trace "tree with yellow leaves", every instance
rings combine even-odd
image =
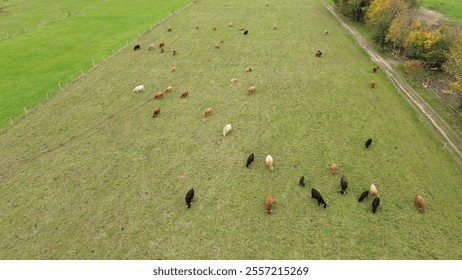
[[[372,35],[372,39],[381,46],[382,50],[384,49],[386,42],[386,37],[392,24],[393,19],[395,18],[398,13],[408,8],[409,6],[409,1],[405,0],[374,0],[369,7],[367,11],[366,18],[366,23],[370,29]]]
[[[386,43],[392,43],[394,50],[400,54],[404,47],[405,40],[408,36],[411,24],[413,19],[413,15],[409,8],[407,7],[398,13],[392,21],[389,29],[385,39]]]
[[[460,31],[457,36],[449,52],[448,58],[446,62],[443,66],[444,70],[450,74],[454,78],[454,82],[450,83],[454,91],[459,97],[459,109],[462,109],[462,31]]]
[[[441,68],[447,59],[447,55],[451,44],[451,38],[448,31],[445,27],[435,27],[431,24],[422,24],[419,20],[414,20],[411,24],[409,33],[404,42],[404,46],[409,57],[425,61],[428,67],[432,67]]]

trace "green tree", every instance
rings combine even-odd
[[[371,3],[373,1],[371,0],[336,0],[334,1],[337,6],[339,11],[344,15],[358,22],[362,22],[366,13],[367,9]]]

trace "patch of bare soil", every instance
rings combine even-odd
[[[445,15],[438,12],[421,7],[420,7],[416,9],[416,15],[417,19],[421,22],[430,23],[436,25],[440,25],[444,23],[448,22],[448,18]]]

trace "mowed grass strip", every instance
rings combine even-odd
[[[76,14],[54,23],[46,24],[42,27],[33,29],[26,33],[9,39],[0,41],[0,81],[0,127],[4,127],[25,113],[24,107],[29,111],[36,105],[45,101],[59,89],[58,83],[63,86],[103,60],[117,51],[149,28],[153,26],[167,16],[190,2],[186,0],[158,1],[141,0],[134,3],[121,0],[112,0],[105,2],[82,2],[81,5],[88,5],[84,12]],[[39,11],[49,11],[49,16],[54,18],[56,14],[61,15],[66,3],[72,7],[73,1],[64,1],[59,5],[53,1],[40,1],[40,9],[36,5],[35,1],[8,1],[1,15],[2,23],[7,30],[16,26],[23,29],[24,24],[37,21],[44,15]],[[50,9],[55,6],[57,10]]]
[[[145,46],[165,42],[165,52],[126,49],[100,65],[0,134],[1,181],[0,210],[3,225],[0,231],[0,258],[5,259],[461,259],[461,166],[442,145],[430,125],[423,121],[380,71],[372,74],[373,64],[350,36],[318,1],[230,1],[226,4],[201,0],[133,42]],[[381,199],[378,214],[371,214],[371,197],[358,204],[357,197],[372,184],[377,186]],[[310,197],[310,187],[316,187],[327,201],[327,210]],[[427,213],[420,214],[413,202],[417,192],[427,201]],[[265,198],[271,192],[275,199],[273,215],[265,215]],[[192,207],[185,208],[185,193],[192,188],[196,189]],[[346,195],[339,195],[341,175],[350,180]],[[159,100],[153,100],[153,94],[171,85],[174,89]],[[265,167],[265,158],[270,153],[274,159],[274,172]],[[247,156],[253,152],[256,158],[249,168],[244,167]],[[230,122],[234,128],[225,138],[221,130]],[[147,91],[133,94],[132,88],[144,84]],[[334,176],[328,168],[334,160],[339,171]],[[305,175],[306,188],[298,187],[298,178]],[[214,111],[207,119],[201,114],[210,106]],[[257,84],[256,92],[249,96],[246,89]],[[159,106],[162,111],[152,119],[152,109]],[[366,150],[363,142],[373,138],[372,146]],[[189,97],[180,99],[183,90],[189,90]],[[378,81],[374,90],[369,85],[371,79]],[[321,58],[313,56],[318,49],[324,53]],[[240,28],[249,29],[245,37]],[[244,72],[245,67],[251,67],[253,72]],[[174,32],[165,32],[170,25]]]

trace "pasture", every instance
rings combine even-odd
[[[129,46],[73,82],[0,134],[0,259],[462,259],[462,205],[462,167],[443,146],[434,131],[393,87],[382,72],[372,73],[373,63],[318,0],[268,1],[231,0],[226,2],[201,0],[169,18],[158,27],[138,38]],[[377,186],[381,201],[376,215],[371,212],[371,197],[358,204],[357,197],[372,184]],[[311,187],[318,189],[327,202],[327,208],[320,207],[310,194]],[[413,202],[417,192],[425,199],[427,212],[421,215]],[[275,197],[271,215],[265,214],[265,199],[270,193]],[[349,184],[345,194],[339,195],[341,175],[348,177]],[[193,187],[195,192],[191,208],[186,208],[185,195]],[[174,88],[161,99],[154,99],[152,95],[168,86]],[[268,153],[274,158],[274,171],[270,171],[264,162]],[[221,130],[229,122],[233,130],[224,137]],[[255,161],[246,169],[246,158],[255,153]],[[144,84],[146,91],[132,93],[133,87]],[[152,109],[161,107],[160,115],[153,119]],[[331,174],[330,167],[335,160],[338,174]],[[214,112],[206,118],[202,115],[209,106]],[[306,186],[301,188],[297,182],[303,174]],[[165,52],[161,53],[156,46],[165,41]],[[248,87],[257,85],[255,93],[247,95]],[[366,150],[363,142],[373,138],[372,145]],[[179,98],[184,90],[189,90],[189,97]],[[378,83],[374,89],[369,88],[372,78]],[[134,44],[140,44],[141,50],[133,51]],[[314,57],[317,50],[322,50],[322,57]],[[240,26],[250,31],[244,36]],[[150,43],[157,48],[148,52]]]
[[[462,1],[460,0],[454,0],[450,1],[442,0],[419,0],[418,3],[424,7],[433,10],[440,12],[447,16],[450,19],[457,22],[462,22]]]
[[[165,17],[191,1],[185,0],[154,1],[146,0],[139,0],[135,6],[130,1],[118,0],[81,1],[71,0],[60,1],[48,0],[36,1],[14,0],[0,2],[0,38],[6,38],[8,33],[11,38],[0,41],[0,128],[5,127],[25,113],[24,107],[29,111],[36,105],[46,100],[59,89],[59,84],[64,85],[88,70],[121,48]]]

